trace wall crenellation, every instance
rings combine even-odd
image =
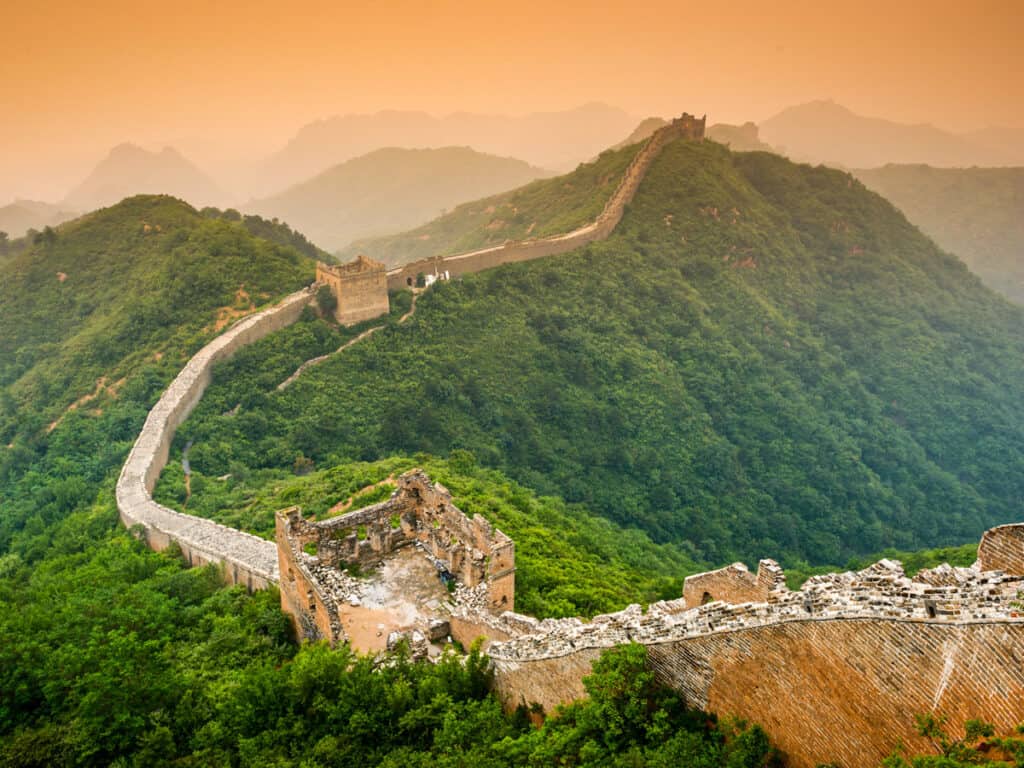
[[[800,590],[776,589],[763,602],[727,602],[719,600],[691,607],[686,598],[652,603],[645,613],[635,604],[618,613],[595,617],[588,623],[571,620],[557,620],[513,640],[492,645],[490,652],[496,659],[509,660],[552,658],[589,647],[607,647],[629,641],[652,643],[763,626],[788,621],[826,620],[858,618],[886,618],[913,621],[1003,621],[1024,616],[1024,609],[1017,605],[1024,586],[1024,575],[1009,575],[1002,572],[943,566],[908,579],[899,562],[883,560],[861,571],[811,577]]]

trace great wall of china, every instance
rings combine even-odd
[[[506,705],[538,703],[547,710],[583,694],[581,680],[602,650],[624,642],[643,642],[658,680],[680,691],[691,705],[760,722],[796,768],[807,768],[828,761],[851,768],[873,767],[900,742],[923,750],[931,746],[914,732],[913,715],[933,711],[947,715],[954,726],[973,716],[986,719],[1005,732],[1024,719],[1024,550],[1024,525],[1003,526],[985,533],[974,568],[939,567],[908,578],[897,563],[883,561],[861,572],[812,577],[798,592],[787,589],[779,566],[764,560],[755,575],[738,565],[688,578],[681,598],[590,619],[535,619],[512,612],[512,546],[480,522],[462,520],[443,490],[406,480],[390,501],[309,527],[294,510],[278,514],[278,544],[158,505],[150,495],[168,458],[173,435],[203,395],[214,365],[251,343],[294,322],[316,295],[313,286],[237,323],[198,352],[181,371],[151,411],[119,477],[115,494],[123,523],[138,530],[155,550],[176,543],[190,564],[221,563],[227,581],[256,589],[281,582],[282,606],[293,616],[302,636],[345,639],[337,610],[337,575],[327,560],[368,562],[406,544],[428,547],[430,556],[460,578],[448,621],[451,637],[466,643],[483,635],[495,668],[495,690]],[[661,146],[691,131],[677,121],[648,139],[596,222],[561,236],[418,262],[387,273],[388,286],[404,287],[415,274],[438,268],[456,275],[571,250],[611,234]],[[491,571],[487,546],[509,551],[500,571]],[[447,547],[430,529],[443,524]],[[311,541],[324,551],[304,552]],[[500,589],[488,580],[501,578]]]

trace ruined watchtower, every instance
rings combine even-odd
[[[341,265],[334,265],[318,262],[316,269],[316,282],[329,286],[336,300],[335,318],[339,324],[350,325],[386,314],[389,310],[389,302],[387,289],[387,277],[385,265],[360,254],[353,262]]]
[[[328,640],[333,644],[347,640],[359,641],[360,621],[385,630],[411,628],[422,616],[447,622],[448,606],[435,604],[373,607],[373,572],[381,573],[384,582],[403,552],[427,566],[425,580],[460,587],[476,609],[488,614],[497,615],[514,608],[515,570],[513,541],[478,514],[470,518],[454,505],[451,494],[441,483],[432,483],[423,470],[412,470],[395,479],[397,489],[386,501],[320,521],[306,520],[297,506],[276,513],[276,528],[282,609],[291,616],[300,638]],[[417,585],[411,581],[406,584],[412,604]],[[372,641],[353,644],[362,651],[372,648]],[[362,573],[363,579],[352,579],[350,570]]]

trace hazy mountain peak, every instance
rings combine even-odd
[[[89,210],[110,205],[130,196],[146,193],[155,194],[166,194],[183,199],[196,206],[223,202],[225,196],[222,190],[202,171],[173,147],[167,145],[158,151],[151,151],[130,142],[122,142],[112,148],[87,177],[67,195],[62,204],[80,210]]]
[[[383,146],[433,148],[452,146],[470,146],[481,152],[504,157],[517,157],[535,166],[557,170],[568,170],[619,141],[632,130],[636,121],[623,110],[600,102],[591,102],[572,109],[515,116],[459,112],[440,117],[421,112],[391,110],[370,114],[348,114],[311,122],[301,128],[282,150],[269,158],[264,169],[264,194],[307,179],[327,167],[367,153]]]
[[[336,250],[358,238],[392,233],[427,222],[447,209],[464,202],[511,189],[552,173],[520,160],[483,153],[467,146],[447,146],[435,148],[408,148],[385,146],[335,165],[273,196],[250,203],[245,209],[263,216],[284,220],[325,249]]]
[[[928,124],[910,124],[861,115],[830,99],[823,99],[788,107],[759,125],[761,138],[797,160],[859,168],[879,166],[888,163],[926,163],[939,166],[1003,165],[1013,164],[1013,157],[1006,152]]]

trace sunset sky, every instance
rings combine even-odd
[[[0,123],[0,205],[17,196],[57,200],[115,144],[127,140],[154,148],[170,143],[216,175],[278,150],[302,124],[322,116],[387,109],[421,109],[437,114],[463,110],[513,114],[570,108],[594,100],[619,106],[638,116],[707,112],[710,122],[761,121],[788,105],[829,97],[859,113],[962,130],[998,125],[1024,127],[1024,24],[1020,0],[847,3],[840,11],[822,2],[692,3],[458,2],[288,3],[180,0],[176,3],[3,1],[0,88],[5,117]]]

